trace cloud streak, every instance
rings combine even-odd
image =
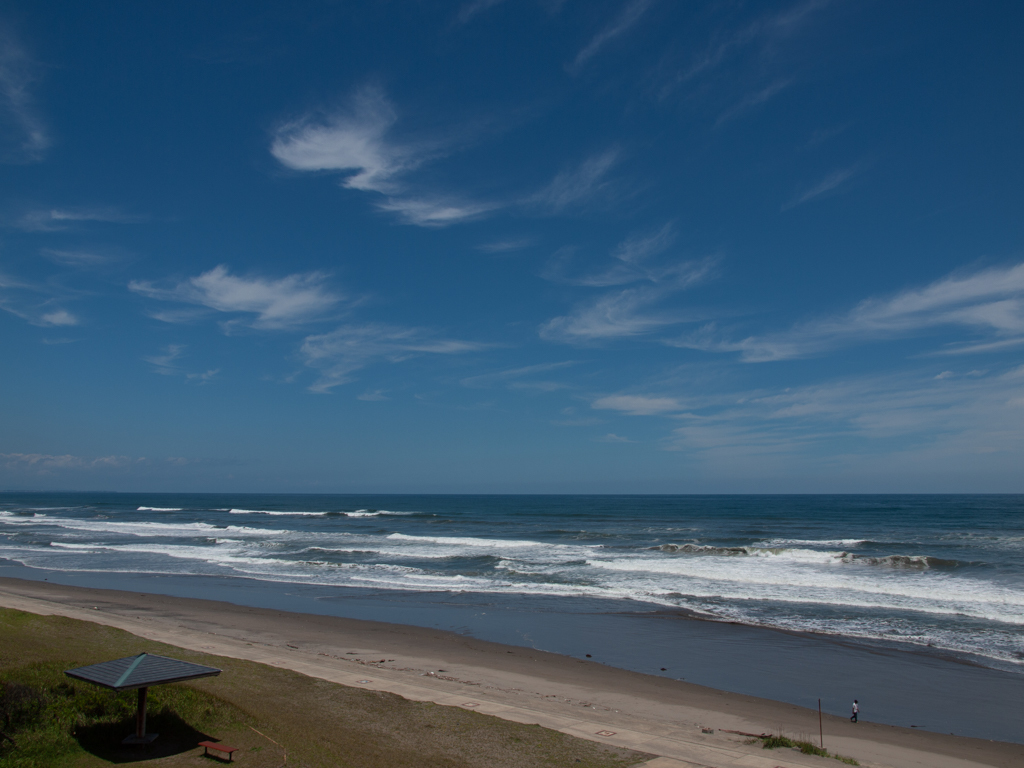
[[[285,167],[302,172],[339,172],[346,175],[341,183],[344,188],[383,195],[375,204],[381,210],[397,214],[407,223],[422,226],[442,226],[474,218],[495,208],[497,204],[459,200],[443,194],[416,194],[411,192],[405,177],[423,164],[444,154],[440,143],[405,143],[395,140],[392,135],[398,116],[393,105],[380,88],[366,87],[356,92],[347,109],[328,115],[309,114],[279,126],[270,145],[270,153]]]
[[[526,202],[543,206],[557,213],[590,200],[608,191],[607,175],[618,160],[619,154],[617,149],[612,148],[589,157],[577,167],[559,172],[547,186],[529,198]]]
[[[329,393],[333,388],[353,381],[354,372],[377,362],[397,363],[413,357],[427,354],[446,355],[460,354],[484,349],[486,345],[459,340],[438,338],[424,329],[371,323],[360,325],[345,325],[329,333],[307,336],[303,342],[300,353],[306,365],[320,371],[319,378],[308,388],[315,393]]]
[[[707,327],[695,334],[666,342],[673,346],[727,352],[739,352],[745,362],[761,362],[797,358],[819,353],[844,345],[904,337],[942,327],[959,327],[1000,337],[1000,347],[1015,344],[1024,334],[1024,263],[1012,266],[992,268],[972,273],[955,273],[920,289],[907,290],[888,298],[874,298],[863,301],[845,315],[799,324],[782,333],[748,337],[739,341],[722,340],[714,327]]]
[[[538,331],[545,340],[567,343],[593,343],[603,340],[632,337],[647,334],[664,327],[694,319],[681,313],[658,310],[656,306],[672,295],[707,279],[713,271],[714,260],[687,261],[653,258],[668,249],[675,236],[670,224],[655,233],[626,239],[611,253],[614,261],[610,267],[595,273],[571,275],[565,264],[572,256],[571,251],[558,253],[543,274],[547,279],[588,287],[606,287],[642,283],[604,293],[599,297],[582,302],[569,314],[553,318],[542,325]]]
[[[631,0],[623,8],[619,15],[610,23],[595,35],[579,52],[567,69],[573,73],[577,72],[592,58],[597,54],[610,42],[619,37],[635,25],[653,4],[653,0]]]
[[[31,87],[37,78],[37,67],[24,48],[9,30],[0,27],[0,155],[9,162],[37,162],[42,160],[51,143],[49,132],[37,111],[31,91]]]
[[[193,304],[224,313],[254,316],[248,323],[253,328],[266,330],[291,328],[306,323],[322,319],[336,308],[343,298],[325,287],[326,275],[318,272],[292,274],[283,278],[241,277],[230,274],[226,266],[221,265],[170,288],[160,288],[147,281],[131,281],[129,290],[153,299]]]

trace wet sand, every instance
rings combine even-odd
[[[833,765],[840,763],[787,750],[766,751],[745,743],[745,734],[781,733],[818,742],[818,712],[797,706],[620,669],[593,662],[406,625],[240,606],[221,602],[0,578],[0,606],[41,614],[67,616],[121,628],[144,638],[210,653],[256,661],[345,684],[395,692],[409,698],[471,708],[520,722],[536,722],[570,734],[663,756],[651,768],[690,765],[759,767]],[[932,768],[969,768],[973,766],[1024,766],[1024,746],[888,726],[825,715],[823,722],[825,747],[867,765]]]

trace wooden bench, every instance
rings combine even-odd
[[[209,756],[209,750],[213,750],[216,752],[220,752],[226,755],[229,762],[233,761],[233,754],[238,748],[229,746],[219,743],[207,741],[202,741],[197,745],[204,748],[204,756]]]

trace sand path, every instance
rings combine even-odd
[[[636,673],[549,653],[477,640],[451,633],[408,626],[253,608],[217,602],[0,578],[0,606],[42,615],[58,615],[119,628],[144,638],[194,650],[267,664],[344,685],[391,692],[409,699],[467,708],[513,721],[537,724],[578,737],[660,756],[646,764],[652,768],[791,768],[815,766],[834,768],[842,763],[789,750],[765,751],[732,731],[757,734],[771,732],[818,738],[818,714],[801,707]],[[854,726],[844,718],[824,716],[825,747],[876,768],[967,768],[1024,766],[1024,746],[930,733],[863,722]]]

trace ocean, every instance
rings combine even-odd
[[[1015,723],[967,725],[963,713],[944,716],[935,703],[912,703],[929,687],[957,686],[958,710],[972,690],[999,710],[1024,698],[1024,496],[386,496],[67,493],[0,493],[0,575],[192,596],[444,628],[494,640],[575,655],[598,649],[604,663],[806,705],[826,686],[827,709],[841,714],[860,686],[887,691],[875,719],[942,730],[1024,742]],[[893,690],[896,680],[919,691],[902,697]]]

